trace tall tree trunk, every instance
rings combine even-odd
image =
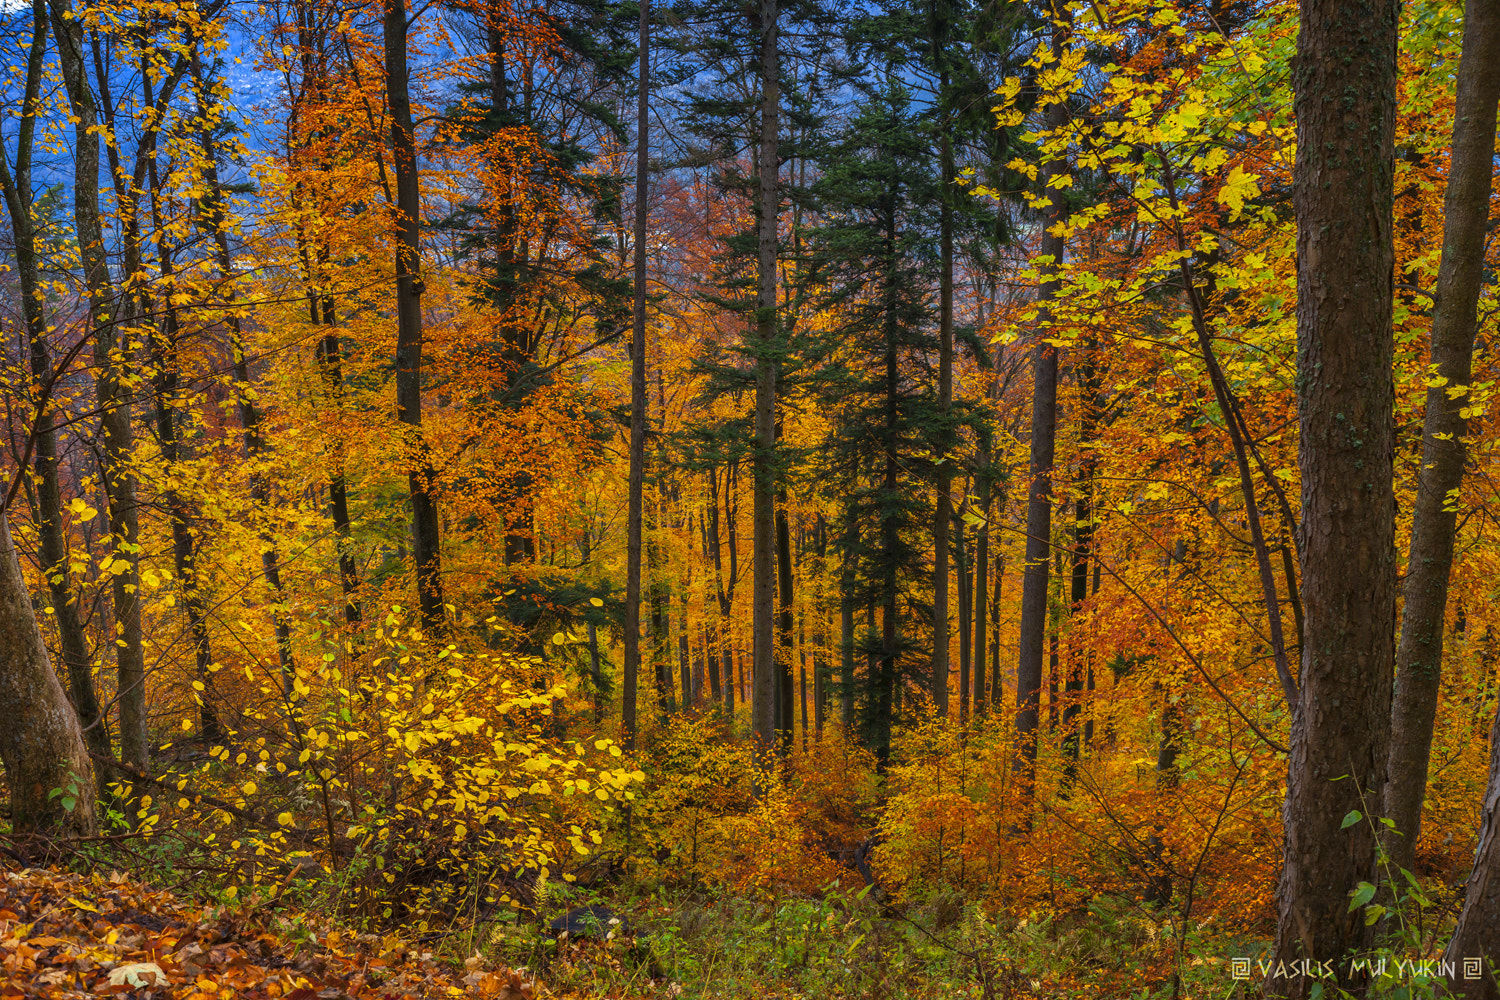
[[[878,766],[883,773],[889,759],[893,716],[896,706],[896,663],[899,628],[898,615],[899,592],[896,561],[900,542],[898,519],[894,512],[900,492],[900,456],[898,452],[900,372],[897,344],[899,318],[894,305],[897,295],[895,270],[892,266],[885,277],[884,292],[887,298],[884,320],[885,346],[884,350],[885,388],[883,495],[881,499],[880,536],[881,552],[879,590],[881,602],[881,638],[878,670],[872,671],[868,681],[874,684],[872,742]],[[894,261],[894,217],[888,216],[886,238],[886,260]]]
[[[0,511],[0,719],[0,755],[9,788],[12,830],[18,834],[36,833],[57,836],[89,836],[97,831],[92,768],[76,713],[67,701],[49,658],[11,535],[7,516]]]
[[[778,140],[780,95],[778,45],[778,0],[760,0],[753,15],[760,37],[759,81],[761,99],[755,206],[758,250],[758,288],[756,308],[756,372],[753,481],[753,728],[762,747],[768,750],[775,745],[775,606],[776,600],[775,430],[777,406],[777,364],[774,349],[778,336],[777,220],[779,215]]]
[[[987,434],[981,438],[978,460],[979,500],[981,521],[976,544],[976,563],[974,605],[975,648],[974,709],[975,717],[984,717],[989,711],[990,697],[986,674],[986,656],[988,628],[990,560],[991,520],[994,503],[994,487],[993,450],[991,438]],[[992,407],[997,404],[1002,390],[1000,365],[1002,353],[997,347],[994,359],[994,373],[988,389],[988,398]]]
[[[933,533],[934,561],[933,650],[931,685],[934,707],[939,717],[947,717],[949,704],[949,533],[953,515],[952,496],[953,466],[948,456],[952,435],[950,424],[952,403],[954,238],[952,194],[954,171],[948,103],[949,73],[947,61],[948,11],[945,0],[931,0],[933,51],[939,70],[939,118],[941,187],[940,213],[939,341],[937,475],[937,491]]]
[[[121,569],[113,575],[114,637],[120,717],[120,755],[124,763],[143,770],[148,766],[146,682],[139,598],[138,506],[132,460],[134,442],[127,379],[128,352],[119,337],[113,306],[116,290],[108,269],[99,201],[100,138],[96,127],[100,118],[84,57],[82,21],[75,15],[68,0],[50,0],[51,19],[63,78],[75,124],[73,186],[75,227],[88,296],[92,330],[96,399],[105,440],[101,462],[113,548],[112,559]],[[127,282],[135,282],[140,276],[127,275]]]
[[[181,447],[177,426],[177,395],[179,380],[178,346],[180,337],[173,257],[159,203],[160,188],[156,158],[153,154],[148,165],[152,221],[156,234],[161,291],[160,306],[162,328],[149,331],[153,370],[152,385],[159,450],[169,484],[161,496],[167,511],[173,543],[174,567],[194,649],[196,677],[203,690],[195,692],[199,707],[199,736],[208,743],[219,743],[225,734],[212,702],[212,656],[206,610],[197,569],[197,544],[191,524],[192,510],[180,491],[171,484],[177,481]],[[149,77],[143,78],[146,106],[152,104]]]
[[[1394,550],[1392,324],[1393,268],[1392,218],[1398,0],[1304,0],[1293,80],[1298,136],[1293,191],[1298,230],[1299,457],[1302,479],[1301,527],[1302,597],[1305,618],[1299,703],[1292,723],[1284,820],[1284,847],[1275,951],[1279,961],[1342,959],[1369,940],[1363,911],[1348,911],[1349,894],[1361,880],[1375,880],[1375,833],[1363,822],[1341,830],[1345,815],[1378,804],[1386,773],[1396,621],[1396,555]],[[1270,991],[1299,999],[1310,994],[1312,978],[1273,979]],[[1348,103],[1350,92],[1360,94],[1357,114]],[[1339,977],[1353,979],[1345,965]]]
[[[626,750],[636,749],[638,683],[640,664],[640,617],[642,557],[643,499],[647,409],[646,374],[646,237],[649,155],[648,101],[650,89],[650,0],[642,0],[640,8],[636,154],[636,198],[633,239],[634,290],[631,354],[631,415],[629,453],[627,571],[624,623],[622,726]]]
[[[421,275],[420,242],[421,191],[411,103],[407,43],[408,24],[405,0],[384,0],[384,53],[387,99],[391,116],[391,140],[396,184],[397,248],[395,264],[397,317],[396,396],[398,418],[402,425],[411,505],[411,529],[416,570],[416,587],[423,628],[434,634],[443,630],[445,622],[441,563],[439,523],[430,450],[423,436],[421,403],[422,319],[420,297],[426,289]]]
[[[1088,595],[1089,569],[1094,531],[1093,495],[1095,470],[1098,462],[1096,443],[1098,418],[1102,407],[1097,341],[1091,337],[1085,343],[1077,375],[1080,391],[1079,461],[1074,481],[1075,519],[1070,588],[1070,614],[1076,617]],[[1064,784],[1070,787],[1075,777],[1081,748],[1078,718],[1082,705],[1085,672],[1091,669],[1081,661],[1091,655],[1081,650],[1082,643],[1073,642],[1066,683],[1067,699],[1062,716],[1064,749],[1066,758]]]
[[[1057,294],[1059,284],[1056,277],[1066,250],[1064,237],[1058,233],[1068,211],[1060,190],[1050,193],[1040,254],[1052,259],[1037,295],[1044,306],[1038,315],[1033,361],[1033,395],[1031,415],[1026,545],[1017,660],[1017,707],[1016,726],[1019,744],[1016,771],[1023,802],[1030,803],[1034,790],[1040,696],[1048,619],[1049,568],[1051,564],[1051,508],[1057,405],[1058,349],[1045,341],[1052,318],[1046,306]],[[1067,121],[1068,111],[1062,103],[1054,103],[1045,111],[1048,129],[1060,129]],[[1042,172],[1042,191],[1050,191],[1048,182],[1064,170],[1063,164],[1054,160]],[[1052,47],[1055,54],[1061,51],[1068,30],[1060,25],[1053,29]]]
[[[62,526],[62,503],[57,461],[57,434],[50,404],[55,380],[47,339],[47,326],[42,304],[32,211],[32,167],[35,125],[46,52],[47,14],[44,0],[35,0],[24,90],[22,117],[16,143],[16,164],[13,177],[0,155],[0,181],[11,222],[21,305],[29,343],[29,362],[35,385],[35,412],[31,433],[34,444],[33,467],[37,478],[36,515],[41,563],[59,636],[59,652],[69,678],[69,695],[78,716],[89,751],[104,759],[111,757],[110,741],[94,683],[87,639],[70,579],[67,541]]]
[[[1431,332],[1431,361],[1441,382],[1427,391],[1420,467],[1404,589],[1384,810],[1396,827],[1386,835],[1386,847],[1394,863],[1410,870],[1418,840],[1439,690],[1448,586],[1454,550],[1456,510],[1450,499],[1462,482],[1468,426],[1460,411],[1467,405],[1475,334],[1477,301],[1482,283],[1500,88],[1500,1],[1468,0],[1465,11],[1463,49],[1457,71],[1457,90],[1449,176],[1444,205],[1444,239]]]

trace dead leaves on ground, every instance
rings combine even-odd
[[[415,953],[397,938],[320,929],[300,944],[277,934],[247,914],[202,907],[116,876],[85,876],[31,868],[20,870],[0,868],[0,1000],[28,997],[52,1000],[120,995],[149,1000],[397,1000],[412,997],[482,996],[491,1000],[536,1000],[545,994],[524,972],[473,967],[458,972],[435,960],[430,952]]]

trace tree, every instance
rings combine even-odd
[[[112,753],[95,686],[87,640],[71,578],[62,518],[62,496],[58,471],[58,445],[52,399],[59,373],[54,371],[40,281],[32,168],[47,32],[46,0],[35,0],[24,90],[23,111],[16,141],[14,172],[0,154],[0,183],[11,224],[22,309],[30,348],[28,353],[36,397],[31,432],[35,456],[33,462],[37,480],[34,517],[40,537],[40,555],[58,631],[60,656],[69,677],[69,693],[91,752],[106,760]]]
[[[630,386],[631,394],[629,455],[627,568],[624,637],[624,689],[622,699],[622,722],[627,749],[635,747],[640,647],[640,611],[642,556],[643,494],[647,409],[646,378],[646,253],[649,149],[650,23],[649,0],[641,0],[639,38],[639,68],[636,156],[636,198],[633,245],[635,282]]]
[[[754,730],[765,749],[775,746],[775,624],[776,584],[775,549],[776,445],[778,306],[779,135],[780,93],[778,37],[778,0],[761,0],[750,16],[759,39],[760,136],[756,159],[757,291],[755,318],[756,360],[754,435],[752,470],[753,581],[752,588],[753,638]]]
[[[1025,556],[1017,666],[1017,729],[1019,751],[1016,769],[1024,797],[1033,795],[1042,672],[1048,614],[1049,569],[1052,561],[1051,536],[1052,480],[1055,457],[1059,347],[1049,336],[1051,322],[1044,305],[1056,296],[1059,286],[1053,277],[1062,266],[1067,244],[1061,228],[1067,216],[1066,198],[1051,182],[1065,172],[1065,163],[1050,159],[1041,173],[1041,186],[1045,199],[1040,248],[1049,276],[1042,281],[1037,294],[1044,310],[1038,313],[1036,339],[1033,349],[1033,376]],[[1047,129],[1056,131],[1066,123],[1068,114],[1065,98],[1053,97],[1043,110]],[[1062,50],[1068,38],[1067,17],[1056,13],[1050,44],[1054,55]]]
[[[864,738],[882,764],[888,759],[898,688],[911,673],[924,688],[930,686],[932,660],[921,637],[932,621],[924,582],[929,581],[930,483],[918,458],[939,437],[936,416],[941,406],[926,358],[938,347],[930,291],[942,265],[930,238],[942,225],[936,207],[939,179],[931,172],[932,137],[913,110],[911,95],[888,62],[884,76],[863,82],[861,99],[845,129],[824,155],[828,166],[815,189],[825,217],[811,236],[827,292],[821,308],[831,315],[827,370],[822,377],[819,397],[831,416],[822,475],[844,510],[843,552],[850,604],[879,609],[879,631],[864,644],[874,658],[861,697]]]
[[[115,556],[120,564],[112,579],[118,697],[120,701],[120,758],[127,764],[144,770],[148,762],[145,666],[141,629],[138,501],[133,458],[134,434],[131,422],[129,347],[117,324],[114,283],[109,272],[99,194],[100,143],[99,108],[87,69],[82,22],[67,0],[49,0],[52,28],[75,130],[73,165],[74,220],[89,308],[96,396],[104,438],[101,463]],[[141,150],[148,150],[156,132],[149,126]],[[126,261],[127,272],[140,270],[138,255]],[[131,272],[129,279],[134,284],[141,275]]]
[[[1398,3],[1311,0],[1303,5],[1293,81],[1298,132],[1293,197],[1297,219],[1298,426],[1301,475],[1301,590],[1304,619],[1299,705],[1292,724],[1284,818],[1284,863],[1278,894],[1277,958],[1339,961],[1369,938],[1364,913],[1347,902],[1361,881],[1375,877],[1376,838],[1369,824],[1343,822],[1380,798],[1386,770],[1394,647],[1397,562],[1394,549],[1392,320],[1393,270],[1392,223]],[[1315,981],[1307,976],[1276,980],[1271,989],[1291,998],[1309,996]],[[1351,91],[1362,95],[1357,115],[1346,104]],[[1356,978],[1345,965],[1338,974],[1346,983]]]
[[[396,409],[404,430],[418,601],[424,628],[435,631],[442,629],[446,619],[443,595],[439,521],[430,453],[422,432],[422,314],[420,298],[425,289],[420,256],[421,191],[419,168],[411,102],[407,46],[409,22],[404,0],[384,0],[384,39],[386,96],[391,117],[390,132],[395,178],[396,305],[398,333],[396,353]]]
[[[1478,298],[1483,278],[1500,84],[1500,6],[1491,0],[1470,0],[1465,9],[1463,49],[1458,68],[1450,170],[1444,205],[1444,240],[1434,299],[1430,357],[1435,376],[1427,389],[1420,464],[1404,590],[1391,722],[1391,739],[1384,791],[1384,815],[1396,824],[1384,841],[1393,864],[1412,869],[1421,823],[1441,677],[1449,579],[1453,563],[1457,513],[1451,498],[1461,485],[1468,453],[1470,390]]]
[[[0,513],[0,709],[8,723],[0,729],[0,761],[4,764],[9,788],[12,826],[16,832],[68,836],[89,836],[96,830],[92,767],[77,716],[62,691],[41,634],[10,531],[8,518]]]

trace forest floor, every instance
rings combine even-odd
[[[695,895],[634,896],[617,911],[641,934],[607,942],[551,940],[542,923],[527,919],[416,939],[355,932],[321,915],[327,908],[245,898],[196,901],[118,873],[89,875],[11,865],[0,870],[0,1000],[127,996],[141,1000],[391,1000],[469,996],[506,1000],[556,998],[741,998],[804,1000],[831,998],[963,997],[1026,1000],[1234,995],[1224,970],[1194,969],[1174,990],[1157,942],[1126,933],[1118,922],[1067,931],[1038,924],[998,939],[991,930],[943,920],[891,918],[855,895],[783,899],[773,904]]]
[[[478,961],[457,967],[396,937],[351,933],[306,916],[288,918],[247,908],[192,902],[117,875],[92,877],[46,869],[0,869],[0,999],[34,997],[52,1000],[119,995],[151,1000],[211,1000],[277,998],[281,1000],[397,1000],[408,997],[482,996],[496,1000],[531,1000],[548,994],[524,973],[487,967]]]

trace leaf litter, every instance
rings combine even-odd
[[[133,881],[122,874],[85,876],[51,869],[0,867],[0,1000],[129,997],[133,1000],[382,1000],[471,996],[503,1000],[538,1000],[549,995],[524,969],[487,968],[473,958],[459,970],[393,935],[360,934],[330,926],[305,929],[292,941],[275,915],[195,903]]]

